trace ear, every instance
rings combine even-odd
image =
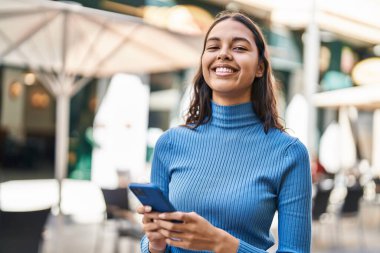
[[[264,73],[265,69],[265,68],[264,64],[261,60],[256,71],[255,77],[262,77]]]

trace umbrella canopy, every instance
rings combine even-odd
[[[200,37],[191,37],[170,32],[144,23],[141,19],[124,15],[82,7],[81,5],[56,2],[44,0],[0,0],[0,64],[4,64],[28,67],[35,71],[42,83],[56,98],[57,104],[55,174],[60,181],[66,176],[69,126],[69,114],[70,98],[93,77],[106,77],[120,72],[137,73],[148,73],[181,69],[194,66],[198,63],[202,44]]]
[[[267,19],[276,24],[280,24],[285,25],[293,29],[305,29],[310,21],[313,1],[315,4],[315,9],[316,21],[320,29],[334,33],[344,38],[348,38],[355,41],[373,44],[380,44],[380,21],[378,14],[380,7],[380,1],[376,0],[345,0],[344,2],[337,0],[314,0],[310,1],[298,0],[289,0],[285,1],[273,0],[268,0],[264,1],[260,0],[206,0],[222,5],[228,5],[232,8],[237,8],[254,15],[260,18]]]
[[[166,71],[193,66],[199,59],[199,38],[186,36],[172,33],[147,24],[138,18],[83,7],[79,5],[41,0],[0,0],[0,59],[7,64],[19,65],[27,63],[31,67],[49,72],[63,73],[70,75],[93,76],[99,77],[112,75],[117,72],[141,73]]]

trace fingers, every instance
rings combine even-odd
[[[151,222],[153,222],[154,219],[157,219],[158,215],[158,213],[151,213],[152,209],[150,206],[138,206],[136,209],[137,213],[144,215],[142,219],[142,223],[145,224]]]
[[[154,233],[151,238],[158,238],[158,232],[161,236],[160,239],[169,238],[176,240],[176,239],[181,241],[190,239],[189,236],[191,237],[196,229],[198,222],[202,218],[194,212],[188,213],[181,212],[163,213],[151,212],[147,212],[147,210],[152,211],[143,206],[138,208],[138,212],[143,214],[142,224],[143,222],[143,228],[147,235],[150,233]],[[180,223],[176,223],[172,221],[174,220],[183,221]]]
[[[159,220],[156,220],[156,222],[162,229],[167,230],[173,232],[178,232],[183,233],[187,232],[191,233],[196,230],[199,224],[200,223],[196,221],[201,221],[203,218],[198,215],[194,212],[189,213],[181,212],[174,212],[170,213],[162,213],[158,215]],[[181,221],[180,223],[174,222],[172,221]]]
[[[142,214],[147,213],[152,211],[152,208],[149,206],[138,206],[136,210],[138,212],[136,213]]]
[[[166,238],[161,234],[162,233],[157,232],[146,232],[146,237],[150,240],[148,241],[161,240]]]
[[[144,224],[151,223],[154,221],[153,219],[149,218],[144,215],[142,219],[142,223]]]
[[[157,219],[158,213],[147,213],[149,214],[145,214],[143,218],[143,230],[147,233],[152,232],[156,232],[161,228]]]
[[[181,221],[185,223],[190,223],[197,220],[200,216],[198,215],[194,212],[187,213],[183,212],[172,212],[170,213],[162,213],[158,216],[160,219],[167,220],[176,220]]]
[[[156,231],[160,229],[160,226],[155,222],[149,222],[144,224],[143,223],[143,228],[145,232],[154,231]]]
[[[181,240],[186,238],[186,234],[181,232],[171,231],[164,229],[159,229],[158,232],[166,238],[172,238],[179,239]]]
[[[149,213],[144,213],[144,217],[146,217],[152,219],[159,219],[159,215],[160,213],[155,212],[151,212]]]
[[[191,228],[192,225],[191,224],[179,223],[175,223],[171,221],[161,220],[156,220],[156,222],[155,223],[161,228],[165,230],[177,232],[188,232]]]
[[[195,249],[192,245],[191,241],[187,240],[184,240],[173,237],[169,238],[166,238],[165,240],[166,244],[176,247],[180,248],[189,249]],[[198,248],[202,248],[204,247],[200,247]]]
[[[142,219],[142,223],[144,224],[154,222],[154,220],[160,219],[159,218],[159,213],[155,212],[151,212],[153,213],[144,213],[144,215]]]

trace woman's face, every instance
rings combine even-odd
[[[206,82],[212,90],[212,100],[218,104],[225,105],[230,105],[248,102],[251,100],[251,91],[253,82],[255,77],[259,77],[263,75],[263,65],[258,63],[258,50],[252,32],[246,26],[239,22],[232,19],[227,19],[215,25],[207,37],[205,48],[202,58],[202,72]]]

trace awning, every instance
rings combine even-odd
[[[376,44],[380,44],[380,19],[377,17],[380,10],[380,1],[376,0],[347,0],[343,1],[335,0],[314,0],[316,4],[315,6],[316,18],[320,29],[332,32],[340,36],[367,43]],[[236,0],[232,1],[222,0],[211,0],[211,2],[234,9],[239,9],[258,17],[271,21],[272,23],[285,25],[292,29],[304,29],[310,21],[312,6],[312,1],[294,0],[281,1],[277,0]]]
[[[313,104],[318,107],[337,108],[339,107],[352,106],[363,109],[376,109],[380,108],[380,85],[366,85],[368,86],[363,86],[347,88],[343,89],[318,93],[313,96]]]

